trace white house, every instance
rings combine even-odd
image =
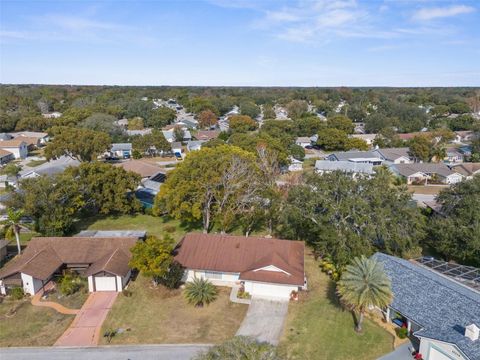
[[[297,137],[296,142],[295,140],[296,145],[298,145],[304,148],[311,145],[311,142],[310,137]]]
[[[20,138],[14,138],[16,139],[6,140],[0,141],[0,149],[7,151],[13,154],[16,160],[17,159],[25,159],[28,155],[28,146],[27,142],[26,142]]]
[[[465,177],[460,173],[451,169],[446,165],[442,163],[414,163],[410,164],[393,164],[388,167],[394,174],[407,180],[407,184],[424,183],[436,181],[437,182],[448,185],[457,183],[462,181]]]
[[[364,141],[368,144],[366,145],[372,146],[375,139],[376,139],[377,135],[378,134],[354,134],[350,136],[350,137],[359,139]]]
[[[133,236],[127,237],[89,237],[44,237],[32,238],[23,253],[6,264],[0,271],[0,293],[5,294],[8,288],[21,286],[26,294],[33,295],[44,288],[54,275],[61,274],[65,268],[87,277],[90,292],[101,291],[122,291],[130,278],[131,270],[128,264],[131,257],[130,249],[138,241],[138,237]]]
[[[186,144],[187,149],[189,152],[192,151],[197,151],[201,149],[202,145],[205,141],[198,140],[196,141],[188,141]]]
[[[303,169],[303,162],[297,159],[296,159],[292,156],[290,156],[289,159],[290,165],[289,163],[288,170],[288,171],[292,172],[297,171],[302,171]]]
[[[381,158],[385,164],[409,164],[414,162],[409,155],[409,148],[405,147],[400,148],[381,148],[373,150],[373,153],[377,154]]]
[[[369,163],[361,163],[346,161],[335,161],[321,160],[317,160],[315,164],[315,172],[319,174],[330,173],[334,171],[341,171],[350,174],[355,177],[360,174],[370,176],[374,174],[373,165]]]
[[[188,233],[181,241],[175,250],[175,259],[186,268],[184,281],[191,281],[195,278],[205,278],[211,281],[214,285],[231,287],[236,286],[242,286],[252,296],[256,297],[289,299],[292,292],[301,290],[306,287],[306,280],[304,270],[304,242],[269,238],[236,236],[213,234]]]
[[[345,152],[338,152],[330,154],[327,158],[327,160],[332,161],[347,161],[361,163],[369,163],[375,166],[383,164],[382,158],[376,153],[372,151],[347,151]]]
[[[132,154],[132,144],[130,143],[113,143],[111,147],[110,152],[112,156],[116,156],[122,158],[131,158]]]

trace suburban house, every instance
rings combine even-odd
[[[386,319],[401,327],[406,327],[417,341],[418,349],[424,360],[480,360],[480,341],[479,337],[480,317],[480,284],[479,280],[480,269],[442,262],[429,258],[424,258],[420,261],[409,261],[377,252],[373,257],[382,264],[387,275],[391,280],[393,296],[393,301],[384,312]],[[459,273],[471,274],[463,276],[455,275]],[[478,280],[466,280],[474,277]]]
[[[41,115],[45,118],[60,118],[62,115],[62,113],[58,112],[53,112],[49,113],[44,113]]]
[[[400,148],[379,148],[372,151],[381,158],[385,164],[409,164],[414,162],[410,159],[409,152],[409,148],[405,147]]]
[[[372,151],[347,151],[345,152],[338,152],[330,154],[327,158],[327,160],[332,161],[347,161],[361,163],[369,163],[375,166],[382,165],[383,161],[381,157],[376,153]]]
[[[136,130],[126,130],[127,135],[132,136],[138,135],[143,136],[150,134],[151,134],[153,129],[151,128],[146,128],[148,129]]]
[[[180,142],[174,142],[171,144],[171,148],[174,155],[180,158],[183,151],[182,147],[182,143]]]
[[[7,288],[18,286],[23,287],[24,292],[33,295],[39,291],[54,277],[62,274],[65,270],[74,271],[88,278],[89,292],[102,291],[122,291],[130,278],[131,270],[128,265],[131,256],[130,249],[138,241],[138,237],[37,237],[31,239],[23,253],[6,264],[0,271],[0,293],[5,293]]]
[[[450,147],[446,149],[446,156],[443,160],[446,162],[451,163],[460,163],[464,161],[464,155],[460,150],[459,148],[454,147]]]
[[[302,171],[303,169],[303,162],[297,159],[296,159],[292,156],[289,157],[289,162],[288,171],[294,172],[292,171]]]
[[[295,140],[296,145],[300,146],[304,148],[311,145],[311,142],[310,137],[297,137],[296,142]]]
[[[216,130],[200,130],[195,134],[195,138],[198,140],[208,141],[214,139],[218,137],[220,133],[220,131]]]
[[[375,139],[376,139],[377,135],[378,134],[354,134],[350,136],[350,137],[359,139],[364,141],[368,144],[366,145],[372,146]]]
[[[374,174],[373,165],[370,163],[360,163],[341,160],[341,161],[316,160],[315,165],[315,172],[319,174],[329,173],[335,171],[343,171],[341,172],[352,174],[354,177],[360,174],[369,176]]]
[[[113,143],[110,150],[110,154],[117,157],[124,158],[130,158],[132,155],[132,144],[130,143]]]
[[[13,139],[13,136],[11,134],[7,133],[0,133],[0,141],[9,140]]]
[[[396,175],[404,178],[407,180],[407,184],[418,184],[427,183],[428,181],[437,182],[444,184],[454,184],[463,181],[463,175],[449,168],[446,164],[440,163],[413,163],[411,164],[394,164],[389,167],[392,172]]]
[[[184,280],[191,281],[196,278],[205,278],[218,286],[242,286],[251,295],[257,297],[278,298],[289,299],[292,292],[306,288],[306,280],[304,270],[304,242],[270,238],[237,236],[214,234],[189,233],[177,244],[175,259],[186,268]]]
[[[120,163],[114,164],[114,166],[121,167],[127,171],[133,172],[141,176],[141,183],[144,188],[139,190],[148,189],[154,196],[159,190],[161,185],[166,179],[165,171],[158,166],[148,162],[141,160],[130,160]]]
[[[201,149],[202,145],[205,141],[199,140],[197,141],[189,141],[186,143],[186,147],[189,153],[191,151],[196,151]]]
[[[52,176],[57,174],[62,173],[69,167],[76,167],[80,165],[80,161],[71,158],[66,156],[62,156],[57,159],[51,160],[36,167],[21,171],[20,176],[22,179],[27,178],[31,178],[38,177],[42,175],[47,175]]]
[[[463,163],[461,164],[457,164],[449,165],[450,169],[462,175],[467,179],[471,179],[474,176],[478,174],[480,175],[480,163]]]
[[[11,161],[15,159],[15,157],[13,153],[11,152],[0,148],[0,165],[2,165],[6,164]]]
[[[11,133],[11,135],[15,138],[28,138],[32,140],[28,140],[36,146],[44,146],[49,141],[49,137],[48,133],[43,132],[23,131],[21,132]]]
[[[452,141],[456,143],[461,143],[470,142],[475,139],[475,134],[473,131],[467,130],[465,131],[455,131],[455,139]]]
[[[15,138],[17,139],[13,139],[0,141],[0,149],[7,151],[13,154],[16,160],[17,159],[25,159],[28,155],[28,147],[27,143],[20,138]]]

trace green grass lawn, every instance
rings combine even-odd
[[[116,335],[112,340],[111,344],[130,344],[143,343],[147,344],[160,343],[218,343],[233,337],[242,322],[248,307],[247,305],[233,303],[229,301],[230,288],[220,288],[219,296],[214,302],[202,308],[197,308],[187,303],[181,289],[169,290],[161,286],[153,288],[150,280],[140,275],[135,281],[130,283],[128,289],[132,291],[132,297],[127,297],[122,294],[119,295],[103,326],[103,332],[108,329],[131,329],[123,333]],[[102,338],[101,343],[106,344],[106,340]]]
[[[51,346],[63,333],[74,319],[74,315],[63,315],[50,308],[36,307],[30,304],[29,300],[24,300],[19,301],[5,300],[0,304],[0,347],[21,346]],[[16,309],[12,316],[10,313],[12,309]]]
[[[111,217],[94,217],[81,220],[76,227],[78,231],[83,230],[146,230],[148,235],[153,235],[160,237],[167,233],[169,233],[172,237],[178,241],[187,232],[193,230],[201,230],[197,228],[193,228],[193,229],[177,220],[166,217],[159,217],[142,214],[138,214],[134,215],[126,215]]]
[[[36,167],[43,164],[47,162],[47,160],[33,160],[31,161],[27,163],[26,162],[26,166],[31,167]]]
[[[307,295],[303,294],[298,302],[291,302],[283,336],[279,348],[282,354],[289,359],[348,360],[365,360],[376,359],[381,355],[393,350],[393,336],[367,319],[365,321],[363,333],[359,334],[355,333],[352,314],[348,311],[343,310],[336,299],[334,283],[324,274],[320,270],[312,256],[307,255],[305,264],[309,290]]]

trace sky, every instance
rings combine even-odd
[[[114,1],[54,0],[46,1],[0,0],[0,83],[119,85],[194,85],[217,86],[480,86],[480,0],[435,1],[421,0],[321,0],[316,1],[250,0],[167,1],[159,0],[118,0]]]

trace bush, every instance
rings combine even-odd
[[[404,327],[400,327],[402,328],[396,328],[395,331],[397,335],[400,339],[405,339],[408,335],[408,329]]]
[[[64,274],[66,275],[62,276],[58,282],[59,288],[60,293],[63,295],[68,296],[73,294],[80,290],[84,285],[84,281],[79,277],[72,274]]]
[[[164,230],[169,233],[174,233],[176,230],[176,226],[172,225],[168,225],[167,227],[166,225]]]
[[[12,299],[16,300],[20,300],[25,296],[23,288],[19,287],[15,287],[11,289],[10,290],[9,292]]]
[[[166,274],[162,277],[157,279],[158,282],[163,285],[167,287],[167,288],[174,289],[179,287],[181,283],[181,280],[184,274],[184,269],[178,262],[174,262],[170,267],[168,273]]]

